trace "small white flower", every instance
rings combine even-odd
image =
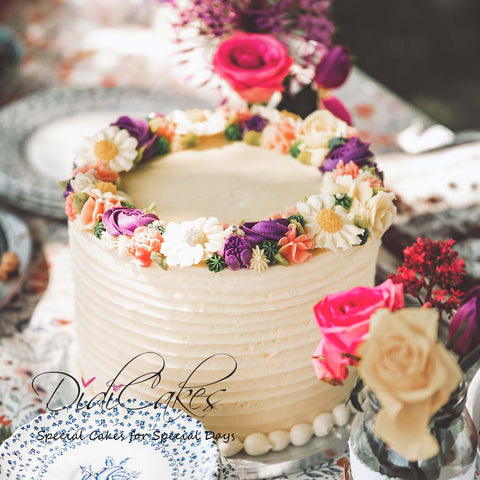
[[[101,239],[102,246],[107,250],[108,250],[112,251],[117,249],[118,241],[117,237],[111,235],[106,232],[103,232]]]
[[[236,225],[229,225],[224,231],[224,238],[228,238],[230,235],[234,234],[241,237],[244,236],[244,231]]]
[[[130,135],[127,130],[121,129],[115,126],[111,126],[98,132],[94,135],[86,139],[78,152],[75,162],[77,166],[82,166],[88,164],[95,165],[99,163],[106,163],[110,169],[118,172],[123,171],[129,171],[133,166],[134,161],[138,154],[136,149],[138,144],[137,140]]]
[[[257,104],[254,104],[250,110],[253,115],[259,115],[268,120],[272,123],[280,123],[284,118],[282,114],[279,110],[275,108]]]
[[[261,272],[267,269],[269,261],[261,248],[257,244],[252,250],[252,257],[250,263],[249,268],[258,272]]]
[[[194,109],[186,111],[175,110],[169,114],[166,118],[169,122],[176,124],[176,134],[181,135],[194,134],[198,136],[208,136],[215,135],[224,131],[227,125],[227,122],[223,113],[219,111],[218,112],[214,112],[207,110]]]
[[[92,172],[84,173],[80,172],[76,174],[75,178],[70,181],[71,185],[75,192],[79,193],[83,191],[88,188],[93,188],[100,180],[96,179]]]
[[[130,249],[132,241],[131,237],[127,235],[120,235],[117,237],[116,247],[116,251],[119,256],[128,256],[132,253],[130,253]]]
[[[161,253],[165,255],[166,259],[166,263],[170,266],[178,265],[182,267],[195,265],[208,258],[223,247],[225,236],[223,227],[215,217],[208,218],[203,217],[193,221],[184,221],[180,223],[171,222],[166,225],[166,230],[163,235],[164,241],[161,246]]]
[[[313,239],[317,248],[326,248],[332,250],[342,250],[347,249],[354,245],[358,245],[362,242],[359,236],[363,233],[363,229],[354,225],[353,214],[348,212],[341,206],[335,206],[335,199],[331,196],[324,196],[316,195],[308,198],[306,203],[298,203],[297,208],[299,212],[305,219],[305,226],[307,234]]]
[[[335,177],[334,172],[328,172],[324,174],[323,179],[322,192],[326,195],[334,195],[338,193],[348,194],[353,200],[355,198],[364,203],[373,197],[373,190],[368,183],[360,176],[354,179],[351,175],[346,175]]]

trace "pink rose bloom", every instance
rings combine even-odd
[[[344,291],[328,295],[314,307],[315,318],[323,337],[313,355],[313,364],[317,377],[321,380],[334,384],[341,384],[348,375],[347,366],[355,364],[354,360],[345,355],[356,356],[360,346],[368,337],[370,318],[375,311],[382,308],[386,308],[393,311],[404,307],[403,284],[394,284],[390,279],[375,287],[356,287],[348,291]]]
[[[220,44],[213,60],[214,71],[225,79],[240,96],[250,103],[259,102],[267,102],[275,91],[283,91],[282,82],[288,74],[293,63],[293,59],[288,54],[287,48],[275,38],[267,34],[237,33]]]
[[[308,251],[315,248],[314,242],[308,235],[302,234],[297,237],[296,226],[290,223],[289,230],[285,236],[280,239],[279,244],[280,248],[279,253],[288,260],[290,264],[300,264],[309,260],[313,255]]]

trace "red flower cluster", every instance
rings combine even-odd
[[[445,241],[433,241],[428,238],[424,240],[418,238],[416,243],[404,249],[404,263],[397,269],[397,274],[389,277],[396,283],[402,283],[404,287],[404,292],[418,299],[422,305],[428,303],[433,307],[450,315],[460,306],[464,293],[456,288],[463,281],[465,274],[465,262],[452,248],[455,243],[452,239]]]
[[[8,426],[12,424],[12,420],[7,419],[6,415],[5,414],[1,414],[3,415],[0,415],[0,426],[4,426],[4,427]]]

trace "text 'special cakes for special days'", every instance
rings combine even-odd
[[[83,378],[97,378],[90,386],[96,393],[105,391],[167,403],[201,419],[209,431],[237,437],[229,454],[239,449],[244,441],[247,452],[262,453],[255,449],[258,433],[269,435],[270,448],[282,449],[290,442],[298,445],[304,432],[322,430],[320,418],[344,402],[352,384],[339,387],[317,382],[310,360],[318,342],[318,330],[313,321],[312,307],[327,294],[359,285],[373,285],[376,260],[382,236],[395,217],[394,194],[385,191],[369,147],[356,136],[356,131],[324,109],[316,111],[303,120],[289,112],[255,106],[241,110],[221,109],[214,111],[193,110],[151,115],[146,120],[123,117],[84,142],[75,161],[75,169],[65,191],[75,287],[75,304],[78,333],[78,365]],[[162,370],[159,376],[145,374]]]

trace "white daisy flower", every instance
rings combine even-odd
[[[298,203],[297,208],[299,212],[305,219],[305,226],[307,234],[313,239],[317,248],[325,248],[331,250],[344,250],[361,243],[359,236],[363,233],[363,229],[355,226],[352,213],[347,213],[345,209],[341,206],[335,206],[335,199],[331,196],[325,196],[318,195],[309,197],[306,203]]]
[[[198,136],[208,136],[215,135],[224,131],[227,125],[227,122],[224,115],[220,111],[214,112],[208,110],[196,109],[186,110],[187,111],[175,110],[165,118],[170,122],[176,124],[175,134],[181,135],[194,134]]]
[[[83,191],[88,188],[93,188],[100,180],[96,179],[92,172],[84,173],[80,172],[76,174],[75,178],[70,181],[71,185],[75,192],[79,193]]]
[[[138,154],[136,149],[138,144],[137,140],[130,135],[127,130],[120,129],[116,126],[111,126],[98,132],[94,135],[86,139],[77,154],[75,161],[77,166],[82,166],[88,164],[95,165],[99,163],[106,163],[110,169],[118,172],[130,170],[133,166],[134,161]]]
[[[171,222],[166,225],[166,230],[163,235],[164,241],[161,246],[161,252],[166,258],[166,263],[170,266],[178,265],[182,267],[195,265],[208,258],[223,247],[225,235],[222,225],[216,217],[207,218],[203,217],[193,221],[184,221],[180,223]]]
[[[269,261],[261,248],[257,244],[252,250],[252,257],[250,263],[249,268],[258,272],[261,272],[267,269]]]

